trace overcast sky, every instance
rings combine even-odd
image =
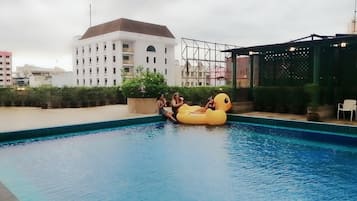
[[[337,33],[347,33],[348,25],[353,18],[354,0],[221,0],[91,0],[0,0],[0,50],[11,51],[13,55],[13,70],[18,66],[29,64],[45,67],[59,66],[72,71],[72,41],[74,36],[84,34],[89,25],[89,4],[92,3],[92,25],[99,24],[119,18],[127,18],[157,24],[166,25],[176,37],[179,48],[180,38],[184,37],[243,46],[284,42],[312,34],[331,35]]]

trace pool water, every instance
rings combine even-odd
[[[0,147],[0,181],[4,184],[22,201],[118,201],[122,200],[169,201],[202,201],[269,200],[357,200],[357,148],[302,140],[297,138],[272,133],[272,129],[254,129],[252,125],[237,123],[230,123],[222,127],[188,126],[160,122],[158,123],[72,134],[71,137],[46,139],[39,141],[5,144]]]

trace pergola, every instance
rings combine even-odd
[[[238,66],[236,60],[238,56],[245,55],[250,56],[251,60],[250,71],[250,88],[254,85],[265,86],[302,86],[306,84],[311,83],[321,86],[327,87],[329,94],[333,94],[333,87],[340,86],[357,86],[357,35],[343,34],[338,34],[334,36],[324,36],[313,34],[312,35],[284,43],[238,48],[223,51],[231,53],[233,68],[233,76],[232,81],[233,89],[237,88],[236,74]],[[233,100],[236,99],[235,94],[233,94]],[[257,83],[253,83],[256,77]],[[255,68],[258,72],[254,72]]]

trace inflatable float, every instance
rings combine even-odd
[[[199,124],[216,125],[220,125],[225,124],[227,118],[226,111],[227,111],[231,108],[232,104],[230,99],[228,95],[224,93],[218,93],[214,98],[215,106],[215,110],[208,109],[204,112],[195,112],[198,110],[203,107],[197,106],[190,106],[186,104],[182,105],[178,110],[177,119],[180,123],[187,124]]]

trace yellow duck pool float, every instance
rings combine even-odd
[[[180,123],[187,124],[199,124],[216,125],[220,125],[225,124],[225,123],[227,119],[226,111],[227,111],[231,108],[232,104],[230,99],[228,95],[224,93],[219,93],[214,97],[215,109],[215,110],[208,109],[204,112],[200,113],[195,112],[198,110],[203,107],[201,107],[196,105],[194,106],[190,106],[186,104],[182,105],[178,110],[177,119]]]

